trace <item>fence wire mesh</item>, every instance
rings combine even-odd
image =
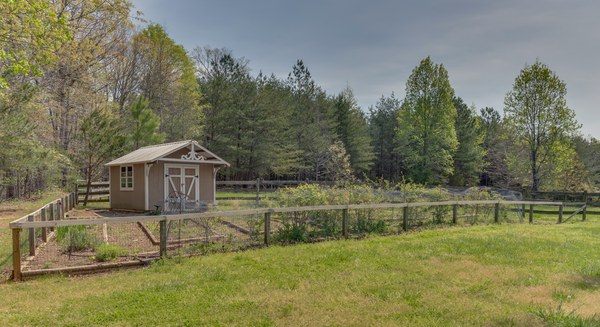
[[[241,250],[263,246],[268,242],[272,244],[286,244],[321,241],[345,238],[360,238],[370,234],[381,235],[397,234],[410,230],[433,228],[448,226],[500,223],[529,223],[530,205],[504,203],[500,204],[493,203],[433,205],[422,205],[414,203],[407,207],[398,206],[394,207],[335,209],[319,210],[299,210],[287,212],[275,212],[249,214],[215,213],[211,215],[195,214],[148,217],[140,215],[138,219],[128,214],[128,222],[119,221],[117,214],[106,210],[89,213],[71,211],[66,219],[71,224],[78,219],[85,218],[80,225],[39,228],[23,228],[20,234],[20,248],[22,256],[21,268],[23,272],[99,266],[110,264],[115,265],[134,262],[145,263],[160,257],[161,239],[165,242],[166,255],[170,257],[198,255]],[[552,214],[535,216],[534,224],[557,223],[556,211],[548,211]],[[581,207],[564,205],[562,218],[566,219],[572,214],[582,215]],[[34,255],[30,255],[32,243],[30,237],[35,237]],[[33,215],[33,222],[42,221],[41,215]],[[90,217],[101,219],[101,223],[90,223]],[[540,209],[557,210],[557,207],[540,206]],[[46,219],[50,214],[46,210]]]

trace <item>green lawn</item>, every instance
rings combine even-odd
[[[0,285],[0,315],[4,325],[242,325],[325,325],[480,326],[600,326],[600,219],[589,216],[589,221],[556,225],[508,224],[438,229],[385,237],[373,237],[358,241],[337,241],[281,247],[277,246],[245,252],[220,254],[188,259],[167,260],[145,269],[120,271],[100,275],[72,278],[53,276]]]

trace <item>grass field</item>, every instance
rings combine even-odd
[[[496,326],[600,326],[600,220],[591,216],[589,221],[559,225],[509,224],[440,229],[387,237],[373,237],[358,241],[338,241],[282,247],[272,247],[258,250],[160,262],[148,268],[82,277],[48,276],[17,284],[11,283],[0,285],[0,314],[4,325],[222,325],[374,325],[455,326],[461,325]]]

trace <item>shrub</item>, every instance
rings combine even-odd
[[[99,262],[103,262],[110,261],[115,259],[119,256],[126,254],[125,249],[117,245],[108,244],[104,243],[96,248],[95,253],[95,259]]]
[[[57,242],[62,250],[69,253],[79,251],[84,251],[90,249],[94,249],[96,245],[96,240],[87,230],[85,226],[66,226],[57,228],[56,234],[56,238]]]

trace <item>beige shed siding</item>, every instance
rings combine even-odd
[[[154,205],[159,205],[164,209],[164,163],[158,160],[150,169],[148,178],[149,184],[149,191],[148,189],[149,197],[149,209],[151,210],[155,209]]]
[[[199,174],[200,192],[200,201],[208,203],[214,203],[214,185],[213,168],[213,164],[200,164]]]
[[[120,191],[120,166],[110,166],[110,201],[112,209],[122,209],[143,210],[145,209],[144,168],[144,164],[135,164],[133,167],[134,182],[133,180],[134,188],[132,191]]]

